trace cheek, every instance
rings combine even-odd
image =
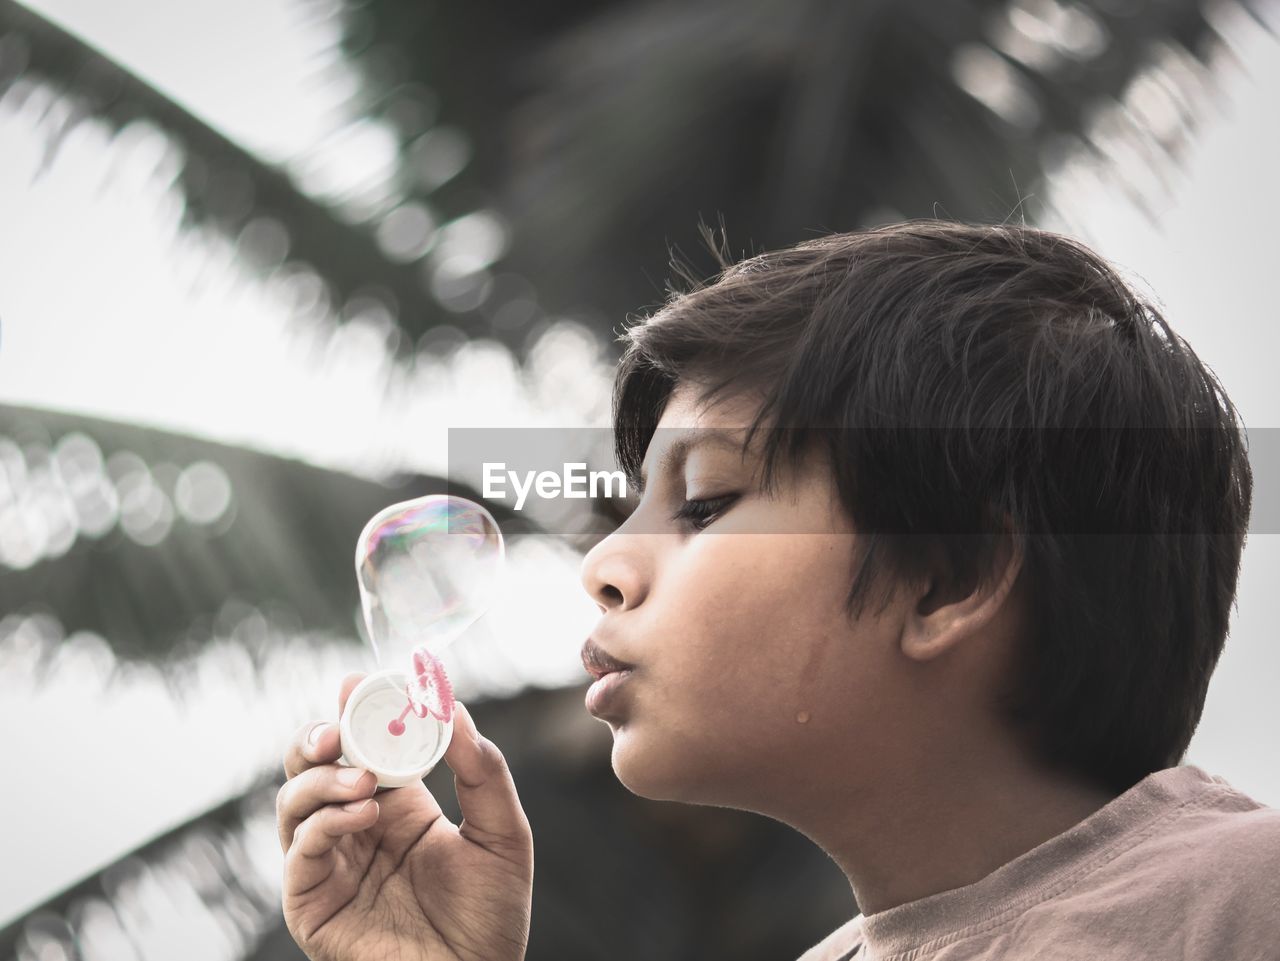
[[[707,537],[691,549],[672,580],[682,615],[696,621],[712,631],[733,635],[760,623],[761,614],[771,619],[791,605],[781,603],[800,584],[794,559],[778,546],[779,537],[759,534],[726,534]]]
[[[644,677],[634,689],[631,715],[616,731],[613,759],[616,776],[633,792],[651,798],[751,807],[751,793],[771,777],[793,778],[847,740],[842,725],[848,710],[851,636],[843,621],[843,598],[849,584],[834,566],[835,544],[816,535],[734,535],[717,536],[689,546],[680,564],[666,568],[654,611]]]
[[[672,683],[696,692],[705,711],[712,712],[719,706],[736,711],[745,703],[795,701],[829,664],[843,621],[843,597],[848,588],[845,569],[836,560],[847,547],[848,540],[824,535],[728,534],[704,537],[669,581],[671,605],[663,618],[671,626],[664,639],[661,669]]]

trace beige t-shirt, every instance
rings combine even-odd
[[[1153,773],[1078,824],[1007,863],[976,882],[849,921],[803,955],[799,961],[1010,961],[1083,961],[1280,961],[1280,810],[1265,806],[1197,767],[1185,764]]]

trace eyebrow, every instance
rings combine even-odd
[[[746,429],[700,428],[690,428],[687,432],[678,437],[664,452],[659,461],[658,468],[660,474],[673,473],[682,469],[690,451],[700,446],[711,446],[731,450],[745,456],[743,437]],[[647,480],[646,471],[642,465],[637,481],[636,490],[638,495],[643,495]]]

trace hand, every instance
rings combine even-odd
[[[443,760],[455,774],[455,788],[463,818],[461,825],[451,823],[423,782],[375,793],[375,774],[334,764],[341,752],[337,724],[311,723],[299,731],[285,754],[286,781],[277,798],[277,822],[285,855],[283,907],[287,928],[312,961],[522,961],[529,934],[533,869],[533,837],[505,759],[494,743],[480,736],[467,709],[456,704],[453,737]],[[340,712],[363,674],[345,678],[338,701]]]

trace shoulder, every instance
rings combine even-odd
[[[1280,809],[1262,805],[1223,782],[1212,789],[1218,796],[1188,812],[1181,829],[1173,832],[1163,846],[1169,869],[1155,872],[1164,875],[1164,891],[1176,890],[1182,895],[1187,915],[1219,919],[1229,917],[1235,922],[1264,927],[1280,939]]]
[[[1264,805],[1233,787],[1223,778],[1214,778],[1214,784],[1175,822],[1165,844],[1191,873],[1229,878],[1251,883],[1265,880],[1280,883],[1280,809]]]
[[[1139,843],[1100,868],[1066,897],[1067,904],[1078,900],[1097,912],[1099,891],[1106,891],[1106,903],[1133,930],[1146,930],[1146,937],[1158,941],[1162,930],[1177,928],[1184,943],[1238,957],[1243,946],[1257,939],[1280,939],[1280,811],[1257,802],[1218,777],[1215,782]]]
[[[1153,816],[1133,834],[1110,866],[1104,865],[1101,874],[1120,873],[1161,878],[1164,882],[1223,883],[1238,884],[1280,878],[1280,809],[1268,807],[1234,787],[1226,780],[1192,768],[1201,780],[1196,790],[1181,803],[1161,811],[1158,805]]]
[[[1187,815],[1184,831],[1173,834],[1168,852],[1171,871],[1165,873],[1159,891],[1178,911],[1177,926],[1183,931],[1184,943],[1198,945],[1206,956],[1216,953],[1220,957],[1267,957],[1280,940],[1280,810],[1262,805],[1220,780],[1219,797]]]
[[[846,956],[851,949],[858,943],[860,936],[862,915],[859,914],[829,934],[821,941],[806,951],[797,961],[838,961]]]

